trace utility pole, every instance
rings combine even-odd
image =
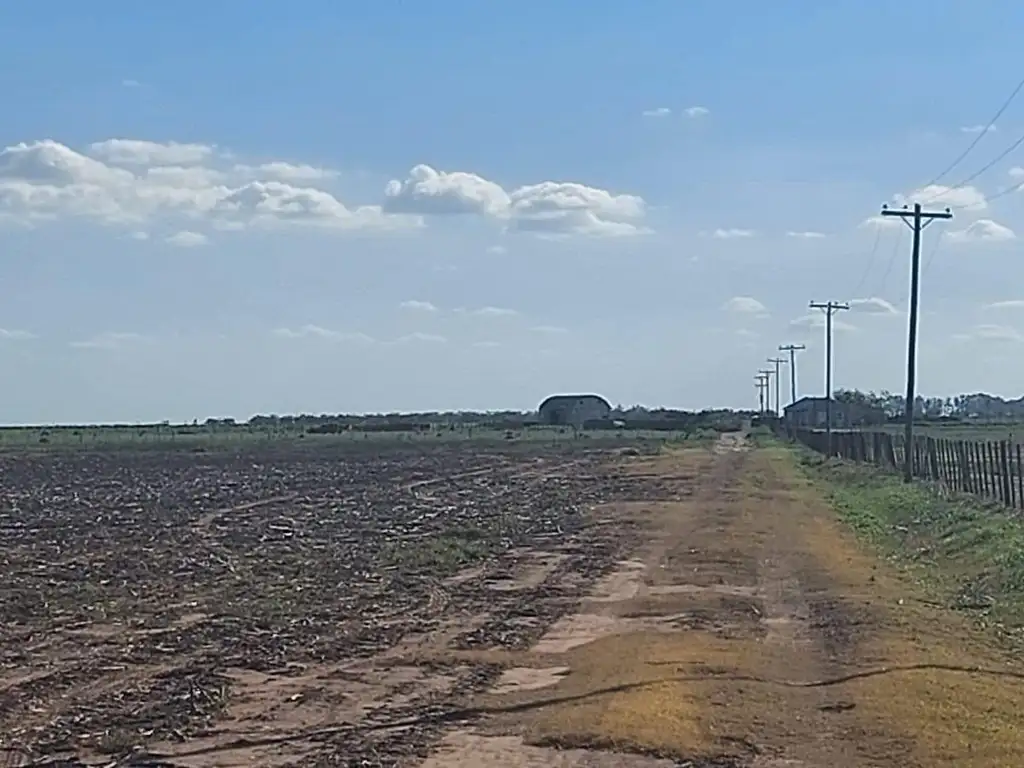
[[[781,417],[780,402],[781,381],[780,370],[780,366],[788,361],[782,358],[770,358],[766,360],[769,363],[774,364],[775,368],[774,372],[776,385],[775,394],[775,411],[776,417]]]
[[[768,412],[771,408],[771,376],[774,372],[769,369],[761,369],[757,373],[764,378],[765,384],[764,383],[765,391],[765,412]]]
[[[779,345],[779,351],[789,352],[790,375],[791,393],[791,403],[795,403],[797,399],[797,380],[796,357],[796,352],[806,349],[805,345],[799,344]]]
[[[811,301],[809,305],[811,309],[820,309],[825,312],[826,320],[826,344],[825,381],[826,393],[826,443],[829,457],[833,457],[832,426],[832,318],[836,312],[850,309],[849,303],[830,301],[824,303]]]
[[[755,385],[758,389],[759,395],[759,414],[763,416],[765,409],[765,390],[767,386],[767,378],[764,374],[760,373],[755,378]]]
[[[883,204],[881,216],[899,216],[913,231],[910,286],[906,395],[905,402],[904,466],[904,482],[911,483],[913,472],[912,451],[916,366],[920,264],[920,244],[922,231],[936,219],[952,219],[952,213],[949,207],[940,212],[924,212],[920,203],[915,203],[912,209],[905,205],[901,210],[891,210]]]

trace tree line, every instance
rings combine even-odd
[[[1024,397],[1013,400],[1009,400],[985,393],[955,395],[951,397],[931,397],[919,396],[915,398],[914,413],[917,418],[933,420],[984,420],[991,421],[1024,419]],[[878,392],[853,389],[838,389],[833,396],[836,402],[852,403],[882,410],[889,419],[897,419],[906,413],[905,396],[884,390]]]

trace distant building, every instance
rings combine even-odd
[[[612,409],[611,405],[603,398],[597,395],[588,394],[578,395],[558,395],[549,397],[541,403],[538,409],[538,415],[541,423],[549,425],[562,425],[581,426],[587,421],[608,419]]]
[[[833,400],[831,405],[832,415],[832,428],[839,429],[882,424],[886,423],[886,415],[883,409],[863,404],[844,402]],[[784,420],[790,426],[806,429],[822,429],[826,428],[827,398],[821,397],[805,397],[784,408]]]

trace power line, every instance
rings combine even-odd
[[[875,236],[873,245],[868,258],[866,267],[858,283],[853,292],[854,295],[858,294],[863,286],[868,276],[873,265],[874,261],[881,239],[881,232],[882,228],[880,226],[875,228]]]
[[[880,293],[885,293],[887,281],[894,265],[898,251],[902,242],[903,230],[901,229],[898,231],[888,263],[880,284]]]
[[[986,198],[987,203],[1007,195],[1020,191],[1024,188],[1024,181],[1006,188],[1001,191]],[[953,210],[959,210],[969,206],[954,206]]]
[[[922,270],[921,275],[922,279],[927,273],[937,254],[944,239],[945,232],[944,230],[939,232],[938,236],[935,239],[932,247]]]
[[[1024,145],[1024,134],[1022,134],[1008,147],[1001,153],[980,169],[953,186],[929,200],[922,201],[922,204],[929,204],[937,200],[950,191],[962,188],[986,172],[1022,145]],[[971,207],[965,204],[954,207],[960,209]]]
[[[1002,105],[988,122],[982,130],[962,153],[958,156],[941,172],[931,180],[924,185],[926,187],[936,183],[960,164],[980,142],[993,127],[997,121],[1011,104],[1024,87],[1024,78],[1017,85]]]

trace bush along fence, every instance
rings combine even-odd
[[[995,500],[1011,508],[1024,509],[1024,454],[1021,445],[1004,440],[994,441],[956,440],[917,434],[910,445],[913,477],[938,483],[947,489]],[[904,437],[886,432],[832,431],[832,453],[839,458],[874,465],[887,470],[902,471],[905,453]],[[824,431],[789,429],[783,427],[784,435],[819,453],[828,454],[827,436]]]

